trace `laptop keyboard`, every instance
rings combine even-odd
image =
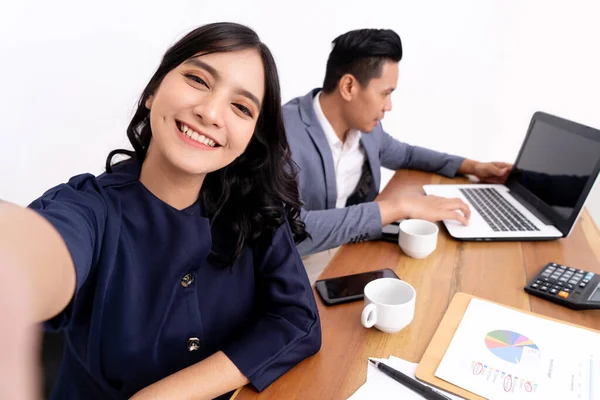
[[[495,231],[539,231],[539,229],[524,216],[512,205],[496,190],[492,188],[464,188],[459,190],[469,201],[479,213],[490,227]]]

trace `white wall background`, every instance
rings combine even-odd
[[[366,27],[393,29],[401,35],[404,47],[398,89],[394,95],[394,109],[383,122],[387,131],[403,141],[482,160],[514,160],[533,112],[538,109],[600,128],[600,1],[539,0],[367,1],[319,0],[288,1],[108,0],[93,3],[84,1],[5,0],[0,7],[0,198],[25,205],[51,187],[80,172],[102,173],[106,154],[113,148],[127,145],[125,130],[137,99],[167,47],[192,28],[205,23],[226,20],[244,23],[255,29],[275,54],[280,72],[284,102],[321,84],[331,40],[347,30]],[[600,184],[587,203],[600,226]],[[384,173],[384,185],[393,173]]]

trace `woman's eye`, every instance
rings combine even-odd
[[[185,77],[196,82],[208,88],[208,86],[206,82],[201,78],[195,75],[191,74],[186,74]]]
[[[251,111],[246,107],[240,104],[234,104],[234,106],[240,110],[242,112],[252,118],[253,116]]]

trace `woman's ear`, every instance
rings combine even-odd
[[[148,110],[152,110],[151,109],[153,102],[154,98],[154,95],[150,95],[145,102],[145,106]]]

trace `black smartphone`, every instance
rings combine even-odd
[[[382,235],[381,239],[385,241],[396,243],[398,243],[399,231],[399,222],[393,222],[390,224],[386,225],[382,227]]]
[[[321,298],[326,305],[333,305],[362,300],[364,296],[364,287],[372,280],[380,278],[391,278],[400,279],[390,268],[356,274],[321,280],[316,280],[315,287]]]

